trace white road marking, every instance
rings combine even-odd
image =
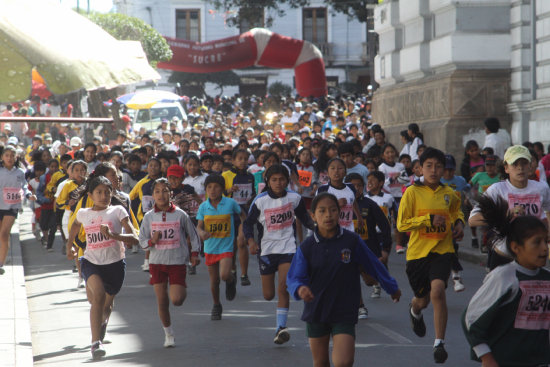
[[[391,339],[400,344],[413,344],[413,342],[409,339],[394,331],[380,324],[376,323],[367,323],[367,326],[381,333]]]

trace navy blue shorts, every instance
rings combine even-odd
[[[97,265],[92,263],[83,257],[80,258],[81,271],[84,278],[87,281],[89,277],[95,274],[99,276],[102,280],[104,288],[107,294],[112,295],[116,295],[120,290],[124,281],[126,264],[124,259],[111,264],[103,265]]]
[[[8,209],[6,210],[0,210],[0,220],[1,220],[6,216],[11,216],[17,218],[18,214],[18,209]]]
[[[279,265],[285,263],[291,263],[293,258],[294,254],[271,254],[263,256],[258,256],[260,272],[261,275],[269,275],[273,274],[278,271]]]

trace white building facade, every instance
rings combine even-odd
[[[367,66],[366,24],[354,19],[350,19],[345,15],[335,12],[322,1],[312,1],[309,7],[296,9],[286,8],[284,17],[278,17],[266,10],[258,15],[258,21],[253,24],[241,24],[231,27],[227,24],[227,20],[239,13],[239,8],[230,11],[216,10],[210,2],[187,0],[114,0],[118,12],[137,17],[150,24],[164,36],[202,42],[206,42],[242,34],[251,28],[264,26],[266,18],[270,15],[274,18],[272,25],[267,28],[274,32],[293,38],[307,40],[315,44],[323,53],[329,87],[337,87],[345,82],[357,83],[365,88],[371,83]],[[259,67],[235,70],[241,77],[241,86],[224,88],[224,94],[229,95],[240,92],[244,93],[256,90],[260,92],[273,82],[280,82],[294,87],[294,71],[290,69],[274,69]],[[220,92],[212,88],[207,88],[207,93],[214,96]],[[164,81],[171,72],[167,70],[162,77]]]
[[[387,0],[375,9],[375,30],[380,38],[379,53],[375,59],[375,78],[381,87],[375,95],[373,105],[374,118],[389,128],[393,136],[411,122],[419,123],[427,136],[427,143],[462,156],[464,142],[472,137],[483,143],[483,119],[492,116],[498,117],[503,127],[511,130],[513,142],[540,141],[546,144],[550,143],[550,0]]]

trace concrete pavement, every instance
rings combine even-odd
[[[199,266],[197,275],[188,276],[188,298],[181,308],[171,307],[177,347],[173,349],[163,349],[163,331],[157,315],[155,299],[152,288],[148,283],[148,274],[140,271],[139,266],[143,260],[143,254],[127,254],[128,265],[125,283],[115,302],[116,306],[111,319],[106,338],[110,343],[105,346],[107,353],[103,363],[107,365],[156,366],[172,365],[191,366],[306,366],[311,365],[311,357],[305,333],[305,324],[299,320],[302,309],[302,302],[291,301],[288,325],[291,329],[291,341],[283,346],[275,346],[272,341],[275,330],[275,302],[264,301],[261,294],[257,261],[251,258],[249,275],[253,285],[249,287],[238,286],[236,299],[231,303],[222,299],[224,309],[223,320],[216,322],[210,320],[211,301],[205,265]],[[32,238],[23,236],[22,240],[29,308],[32,327],[32,348],[35,366],[75,366],[90,362],[89,308],[84,290],[76,290],[77,278],[71,271],[72,265],[60,252],[61,240],[57,237],[53,253],[48,253]],[[412,294],[405,278],[404,257],[391,253],[390,268],[404,293],[400,303],[394,305],[385,293],[381,299],[371,300],[369,288],[362,286],[370,318],[360,321],[357,327],[356,366],[434,366],[432,354],[433,338],[433,326],[431,306],[425,316],[428,330],[426,338],[417,338],[410,328],[407,311]],[[486,274],[481,266],[464,263],[464,279],[467,289],[462,293],[454,293],[451,287],[447,292],[449,308],[449,322],[446,340],[450,366],[479,366],[469,359],[468,346],[462,333],[459,321],[460,314]]]

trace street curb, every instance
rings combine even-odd
[[[16,221],[11,231],[10,238],[10,251],[8,255],[11,261],[12,277],[12,300],[14,308],[13,331],[12,329],[14,353],[14,367],[28,367],[33,366],[33,356],[31,330],[24,271],[21,246],[19,221]]]

